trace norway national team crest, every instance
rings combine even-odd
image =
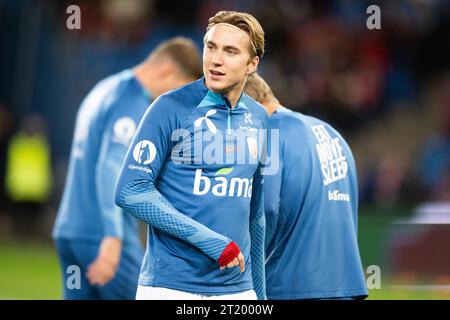
[[[252,158],[257,158],[258,154],[258,146],[257,141],[255,138],[251,137],[247,137],[247,143],[249,151],[250,154]]]

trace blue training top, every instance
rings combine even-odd
[[[260,169],[261,151],[264,139],[260,139],[261,129],[267,129],[268,115],[263,107],[243,93],[236,106],[232,108],[227,98],[207,89],[202,78],[183,87],[160,96],[151,106],[143,117],[127,155],[116,192],[116,203],[149,225],[147,247],[139,281],[140,285],[163,287],[199,294],[210,295],[232,294],[255,288],[259,297],[264,298],[263,244],[264,234],[264,218],[262,184]],[[237,267],[221,271],[217,261],[226,247],[232,240],[237,244],[245,257],[246,272],[241,273]]]
[[[267,261],[266,265],[267,295],[269,299],[292,299],[367,296],[367,290],[357,242],[358,200],[357,176],[354,158],[348,145],[339,133],[325,122],[281,107],[269,118],[271,129],[279,129],[280,143],[280,169],[276,175],[266,176],[264,185],[265,197]]]
[[[115,189],[123,161],[130,142],[135,132],[138,123],[150,103],[150,96],[136,79],[131,70],[126,70],[101,81],[94,87],[81,104],[77,116],[69,166],[64,191],[53,232],[53,239],[71,239],[95,241],[99,241],[106,236],[114,236],[122,239],[124,243],[140,244],[136,218],[124,213],[114,202]]]

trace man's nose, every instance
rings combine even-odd
[[[211,64],[218,65],[222,65],[223,63],[223,56],[221,52],[219,51],[217,51],[213,56],[211,62],[213,63]]]

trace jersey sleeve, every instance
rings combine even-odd
[[[280,213],[281,189],[282,181],[282,174],[283,166],[280,160],[279,172],[272,175],[268,175],[264,177],[264,189],[268,192],[264,192],[264,204],[266,219],[265,249],[265,252],[267,256],[271,254],[268,252],[270,244],[275,234],[278,221]]]
[[[151,226],[189,243],[198,248],[212,259],[218,261],[220,265],[226,265],[235,258],[235,249],[235,243],[228,238],[208,228],[204,225],[192,219],[175,208],[166,197],[161,194],[157,188],[157,178],[165,163],[169,158],[173,144],[171,140],[172,132],[179,128],[180,118],[180,108],[184,107],[172,98],[164,95],[154,101],[143,117],[128,151],[120,176],[116,192],[116,204],[139,219]]]
[[[259,300],[266,300],[265,281],[265,271],[264,267],[265,257],[264,251],[265,231],[264,199],[262,185],[263,181],[259,166],[258,169],[253,179],[253,187],[250,214],[250,228],[251,250],[250,249],[253,286]]]
[[[101,214],[104,233],[104,236],[111,236],[123,239],[123,210],[115,204],[114,197],[115,189],[120,173],[122,164],[130,141],[136,128],[134,120],[128,117],[118,118],[112,111],[110,115],[105,115],[104,126],[101,131],[102,133],[99,153],[96,166],[96,171],[95,184],[99,207]]]
[[[265,244],[265,231],[266,225],[264,207],[263,175],[262,172],[263,164],[265,160],[268,141],[270,140],[270,134],[268,134],[268,125],[267,116],[264,115],[263,119],[263,127],[266,131],[262,144],[263,151],[261,156],[260,163],[253,177],[252,196],[250,206],[250,230],[251,248],[250,252],[251,258],[252,278],[254,289],[259,300],[266,300],[265,275],[265,254],[264,250]]]
[[[278,163],[276,171],[269,174],[264,175],[264,190],[268,192],[264,192],[264,204],[266,219],[265,250],[267,258],[270,254],[268,251],[270,244],[275,234],[280,214],[281,204],[281,194],[284,168],[283,163],[283,155],[284,145],[282,139],[285,137],[280,132],[278,120],[271,117],[270,122],[274,129],[278,130],[276,134],[271,135],[272,138],[270,146],[270,151],[269,153],[272,159]]]

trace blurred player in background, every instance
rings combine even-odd
[[[253,74],[247,81],[245,89],[246,93],[265,106],[270,115],[270,129],[279,129],[280,143],[280,169],[276,175],[265,176],[264,188],[265,192],[266,234],[266,286],[268,299],[291,299],[352,298],[368,296],[357,241],[358,201],[356,168],[351,150],[340,134],[325,122],[290,110],[281,105],[266,82],[258,74]]]
[[[131,215],[124,213],[114,202],[115,187],[128,146],[142,116],[153,99],[166,92],[199,78],[202,72],[200,55],[197,47],[190,39],[177,37],[163,42],[138,66],[109,77],[97,84],[84,100],[78,112],[74,138],[64,192],[53,231],[53,235],[61,264],[65,299],[134,299],[143,253],[136,221]],[[71,265],[79,266],[82,274],[81,289],[68,289],[66,283],[68,275],[65,270]]]
[[[144,116],[129,150],[120,178],[116,195],[116,203],[149,225],[148,243],[140,278],[136,299],[250,299],[265,298],[263,260],[264,218],[261,174],[259,152],[262,148],[251,134],[267,128],[268,116],[263,107],[242,92],[248,75],[255,72],[264,51],[264,33],[258,21],[249,14],[237,12],[218,12],[209,22],[204,40],[203,61],[204,78],[162,96],[153,103]],[[236,148],[233,133],[245,126],[249,134],[245,144]],[[222,156],[227,152],[253,161],[225,163]],[[206,158],[210,153],[205,152],[205,144],[209,145],[206,136],[217,142],[213,152],[219,160]]]

